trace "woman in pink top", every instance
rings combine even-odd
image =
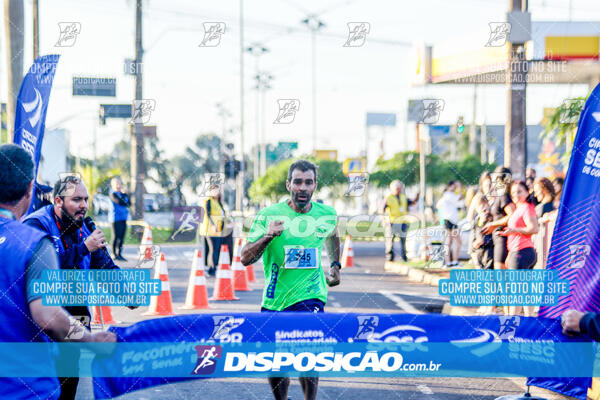
[[[507,243],[508,253],[506,264],[509,269],[532,269],[536,263],[537,259],[537,255],[535,251],[532,235],[537,233],[539,229],[537,220],[537,216],[535,208],[531,200],[528,189],[524,181],[516,181],[512,183],[510,192],[513,201],[516,205],[516,209],[510,216],[508,220],[507,226],[500,234],[507,237]],[[509,309],[509,314],[514,315],[520,311],[521,306],[511,306]],[[533,307],[525,307],[525,316],[529,316]]]

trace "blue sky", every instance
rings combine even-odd
[[[464,114],[467,125],[471,121],[473,88],[469,86],[433,86],[413,89],[409,84],[413,67],[411,43],[421,41],[432,44],[467,36],[480,35],[482,44],[487,41],[487,23],[504,20],[508,0],[427,0],[415,1],[351,0],[303,1],[245,0],[245,43],[261,42],[271,51],[261,58],[261,68],[275,77],[266,96],[266,136],[268,141],[299,141],[301,152],[312,150],[311,87],[311,44],[309,32],[300,22],[308,13],[317,13],[326,26],[317,39],[318,130],[320,148],[337,148],[342,157],[358,155],[364,145],[364,124],[366,111],[398,112],[398,126],[385,134],[385,152],[388,157],[411,141],[412,131],[405,122],[407,100],[425,95],[443,98],[447,104],[439,123],[454,123],[459,114]],[[227,123],[229,127],[239,127],[239,1],[148,0],[144,2],[144,97],[157,100],[151,122],[158,125],[160,145],[170,156],[180,152],[201,132],[220,132],[222,126],[214,104],[222,101],[233,115]],[[126,122],[113,120],[103,127],[97,125],[98,104],[103,103],[129,103],[134,96],[133,77],[123,75],[123,60],[134,56],[134,0],[129,0],[40,0],[41,41],[41,54],[60,53],[61,57],[47,118],[47,127],[59,125],[70,131],[71,152],[90,157],[93,132],[97,128],[99,154],[110,151],[113,144],[127,134]],[[528,123],[535,124],[541,120],[543,107],[556,106],[568,97],[587,94],[587,85],[533,85],[528,88]],[[479,90],[477,121],[501,125],[506,119],[506,89],[502,86],[481,86]],[[71,93],[72,76],[117,77],[117,98],[72,97]],[[245,131],[246,151],[256,141],[255,124],[254,58],[248,55],[245,59],[246,94]],[[534,20],[566,20],[569,16],[569,0],[531,0],[530,9]],[[271,125],[277,114],[277,99],[298,98],[301,107],[293,124]],[[595,0],[571,0],[571,19],[600,21],[600,8]],[[369,22],[371,30],[363,47],[343,47],[348,31],[347,22]],[[226,30],[218,47],[198,47],[203,37],[203,22],[225,22]],[[59,34],[58,22],[81,22],[81,31],[73,47],[55,47]],[[0,76],[0,99],[7,99],[4,31],[2,30]],[[26,67],[31,64],[31,1],[26,1]],[[380,133],[374,133],[372,147],[379,147]],[[228,139],[239,144],[237,130]]]

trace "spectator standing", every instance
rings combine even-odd
[[[485,225],[483,229],[483,234],[493,234],[494,254],[494,269],[506,269],[505,263],[508,253],[506,237],[498,234],[507,224],[510,216],[516,207],[513,202],[509,193],[509,186],[512,178],[510,169],[500,166],[498,166],[491,175],[492,181],[490,196],[493,196],[493,200],[490,205],[490,210],[493,220]]]
[[[441,198],[436,204],[439,214],[441,223],[445,230],[446,236],[446,266],[452,267],[458,265],[458,258],[461,245],[461,240],[458,228],[458,220],[459,218],[458,211],[462,206],[462,197],[459,193],[461,187],[459,181],[450,181],[445,188]]]
[[[400,241],[400,256],[403,261],[407,261],[406,250],[406,237],[408,226],[406,219],[406,215],[408,210],[408,202],[404,190],[404,185],[400,180],[395,180],[390,183],[390,192],[385,199],[382,212],[384,215],[383,221],[385,230],[385,242],[386,260],[393,261],[395,257],[393,246],[395,237],[399,237]]]
[[[121,179],[115,176],[111,181],[111,185],[112,191],[109,196],[113,204],[113,242],[112,246],[114,255],[116,260],[127,261],[122,255],[122,249],[124,242],[127,226],[127,221],[129,214],[130,199],[126,192],[123,189],[123,185]]]
[[[207,197],[204,203],[205,215],[202,226],[201,233],[205,238],[205,243],[208,250],[205,253],[205,260],[208,267],[208,275],[213,276],[216,274],[216,268],[218,264],[220,249],[223,242],[226,217],[225,210],[221,201],[221,186],[216,184],[210,187],[209,197]],[[230,247],[230,254],[232,250]]]
[[[554,187],[555,196],[554,203],[554,208],[558,210],[562,193],[562,191],[564,183],[564,179],[561,177],[555,177],[552,182],[552,183]]]
[[[542,218],[546,214],[551,212],[555,209],[554,204],[555,194],[554,187],[548,178],[536,178],[534,185],[534,193],[538,201],[538,205],[536,207],[536,213],[538,218]]]
[[[532,237],[539,230],[535,208],[530,199],[525,181],[516,181],[511,184],[511,196],[516,208],[510,216],[508,220],[507,226],[500,234],[507,237],[508,252],[507,265],[509,269],[531,269],[536,265],[537,258]],[[509,307],[509,315],[515,315],[520,312],[521,306],[517,305],[513,305]],[[525,316],[531,316],[533,307],[525,306]]]

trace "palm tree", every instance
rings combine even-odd
[[[579,118],[587,97],[585,97],[578,97],[564,100],[562,104],[554,110],[552,114],[547,117],[544,131],[540,135],[542,139],[552,140],[557,147],[564,145],[565,151],[561,158],[561,162],[567,169],[570,158]]]

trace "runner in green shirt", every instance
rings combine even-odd
[[[290,166],[285,186],[290,193],[290,199],[263,209],[257,216],[248,235],[248,242],[242,250],[241,259],[242,264],[247,265],[255,263],[262,255],[265,274],[265,287],[263,291],[262,311],[290,311],[323,312],[327,297],[327,285],[336,287],[340,282],[340,266],[339,259],[340,243],[337,231],[337,212],[331,207],[310,200],[317,187],[317,170],[315,165],[305,160],[298,160]],[[286,399],[289,385],[289,378],[271,377],[269,381],[275,400]],[[304,394],[305,400],[315,399],[318,385],[318,377],[299,377]],[[326,277],[321,262],[321,248],[325,243],[331,264]]]

